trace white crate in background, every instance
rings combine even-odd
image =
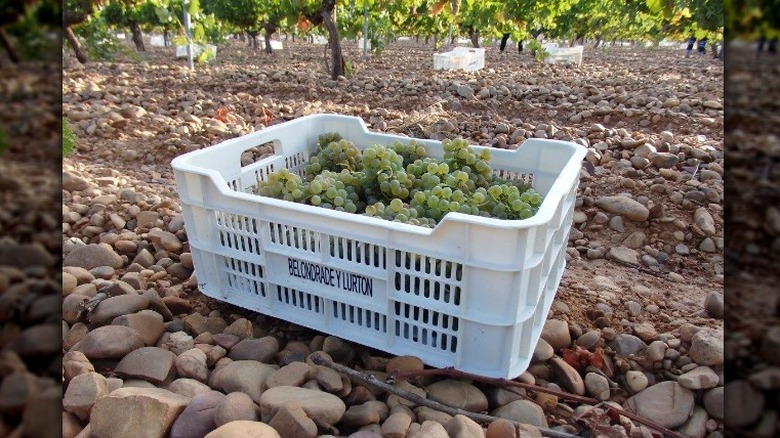
[[[270,40],[270,45],[272,50],[281,50],[283,49],[283,45],[282,41],[276,40]]]
[[[364,41],[367,46],[367,49],[370,50],[372,49],[371,40],[359,39],[357,41],[357,46],[359,50],[363,50],[364,45]]]
[[[447,52],[434,54],[434,70],[455,70],[476,71],[484,68],[484,48],[455,47],[453,50]]]
[[[187,58],[187,44],[183,45],[178,45],[176,48],[176,58]],[[203,46],[197,44],[193,44],[193,56],[196,57],[204,50]],[[205,48],[212,50],[216,57],[217,46],[211,44],[207,44]]]
[[[578,45],[580,46],[568,47],[564,47],[548,48],[547,50],[551,55],[544,60],[549,64],[566,63],[572,63],[580,66],[582,62],[582,55],[584,46]]]
[[[165,47],[165,43],[164,36],[162,35],[152,35],[150,38],[150,45],[154,47]],[[185,55],[186,57],[186,52]]]
[[[565,254],[585,148],[565,141],[528,139],[516,150],[491,149],[493,171],[507,178],[524,178],[545,198],[536,215],[526,220],[502,220],[449,212],[434,229],[295,203],[254,194],[257,181],[284,167],[302,175],[306,161],[317,152],[317,138],[322,133],[337,132],[361,149],[373,144],[387,145],[397,140],[407,143],[409,137],[369,132],[361,118],[327,114],[303,117],[177,157],[172,162],[199,289],[211,297],[397,355],[415,355],[431,366],[450,367],[486,376],[514,378],[527,369],[565,268]],[[265,144],[273,144],[274,154],[242,168],[240,158],[245,150]],[[419,140],[432,157],[443,157],[441,141]]]

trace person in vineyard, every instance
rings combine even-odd
[[[706,51],[706,47],[708,40],[707,36],[698,40],[697,44],[697,53],[701,56],[705,55]]]
[[[688,44],[686,50],[686,57],[689,57],[692,52],[696,40],[695,36],[691,36],[688,40]]]

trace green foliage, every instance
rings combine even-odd
[[[114,32],[110,32],[107,25],[100,15],[101,14],[97,14],[90,17],[85,21],[74,28],[74,33],[85,42],[85,49],[90,60],[91,59],[101,61],[114,61],[120,55],[133,56],[132,52],[127,47],[127,46],[117,39]]]
[[[549,58],[551,55],[542,45],[538,40],[532,38],[527,45],[527,47],[531,52],[533,54],[534,58],[537,62],[541,63],[545,61],[545,59]]]
[[[6,27],[8,35],[13,37],[22,59],[29,60],[51,59],[60,56],[60,42],[57,34],[61,33],[61,4],[48,1],[42,1],[25,8],[15,22]],[[0,8],[1,11],[8,8]]]
[[[63,116],[62,121],[62,147],[63,157],[70,156],[74,152],[76,144],[76,139],[66,119]]]

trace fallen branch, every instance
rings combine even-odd
[[[396,378],[407,378],[419,376],[429,376],[440,375],[456,378],[473,380],[492,385],[504,388],[509,387],[517,387],[532,391],[546,393],[554,395],[560,398],[582,403],[593,405],[598,405],[604,403],[596,399],[577,395],[539,386],[516,381],[498,378],[491,378],[463,372],[450,367],[442,369],[429,369],[417,371],[403,372],[396,373]],[[686,438],[685,436],[662,426],[652,421],[625,410],[609,405],[603,404],[603,407],[613,413],[624,416],[651,429],[658,431],[672,438]]]
[[[453,416],[458,415],[463,415],[477,422],[488,424],[500,419],[499,417],[476,413],[445,405],[435,401],[421,397],[417,395],[380,381],[375,376],[365,374],[327,359],[315,352],[311,357],[312,362],[318,365],[323,365],[347,376],[353,380],[365,385],[379,389],[398,396],[422,406],[425,406],[448,414]],[[579,438],[575,435],[540,427],[536,428],[545,436],[553,438]],[[507,420],[517,426],[526,426],[528,425],[518,422]]]

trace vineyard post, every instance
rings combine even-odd
[[[183,3],[184,23],[187,41],[187,50],[188,66],[190,70],[194,70],[193,54],[192,39],[190,16],[188,9],[189,0],[185,0]]]
[[[364,61],[367,57],[368,45],[368,5],[367,2],[364,6],[364,13],[363,36],[363,57]]]

